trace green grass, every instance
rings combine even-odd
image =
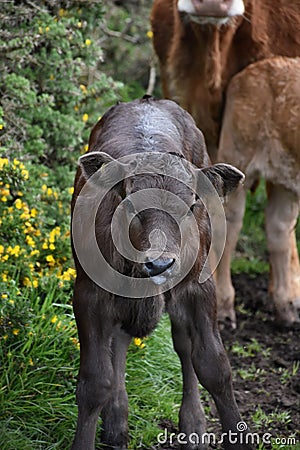
[[[74,394],[76,369],[79,361],[79,351],[77,343],[76,331],[70,305],[64,305],[55,303],[59,298],[59,291],[54,288],[43,301],[39,298],[32,295],[17,299],[23,303],[24,314],[29,320],[13,339],[2,339],[0,354],[2,370],[1,375],[0,420],[0,445],[3,450],[59,449],[68,448],[70,441],[70,430],[73,426],[76,415],[76,411]]]

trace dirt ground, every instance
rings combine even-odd
[[[300,448],[300,369],[298,365],[300,361],[300,326],[296,326],[291,329],[278,329],[273,321],[272,305],[268,296],[268,285],[267,276],[263,275],[252,277],[243,273],[234,277],[234,283],[236,290],[236,298],[238,326],[236,330],[223,330],[222,335],[224,343],[227,349],[234,376],[233,383],[237,401],[243,419],[252,430],[260,434],[271,433],[273,438],[280,437],[287,438],[294,435],[299,443],[294,448]],[[215,419],[208,417],[208,432],[221,433],[215,415],[214,407],[210,408]],[[167,426],[170,432],[179,433],[171,423],[162,423],[163,427]],[[160,446],[161,450],[178,449],[178,445]],[[266,449],[273,448],[267,444]],[[285,445],[279,448],[290,448]]]

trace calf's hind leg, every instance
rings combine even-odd
[[[299,211],[299,199],[291,192],[282,186],[267,183],[268,204],[266,210],[266,229],[271,270],[270,285],[270,291],[273,297],[275,307],[276,317],[279,322],[285,325],[289,325],[299,321],[300,297],[300,268],[295,236],[295,227]]]

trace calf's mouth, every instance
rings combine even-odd
[[[154,284],[161,285],[165,283],[172,276],[174,272],[174,268],[176,259],[172,256],[162,256],[158,258],[148,257],[143,265],[143,271],[151,280]]]

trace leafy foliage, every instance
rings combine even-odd
[[[68,1],[44,1],[40,2],[23,1],[19,2],[3,2],[0,14],[1,27],[0,34],[0,87],[1,103],[0,116],[1,140],[6,156],[30,159],[34,161],[42,161],[49,165],[56,163],[72,161],[72,153],[78,151],[87,139],[90,128],[107,107],[117,99],[121,92],[122,84],[114,81],[100,70],[100,64],[102,60],[102,51],[99,42],[100,37],[95,31],[103,16],[102,2]]]

